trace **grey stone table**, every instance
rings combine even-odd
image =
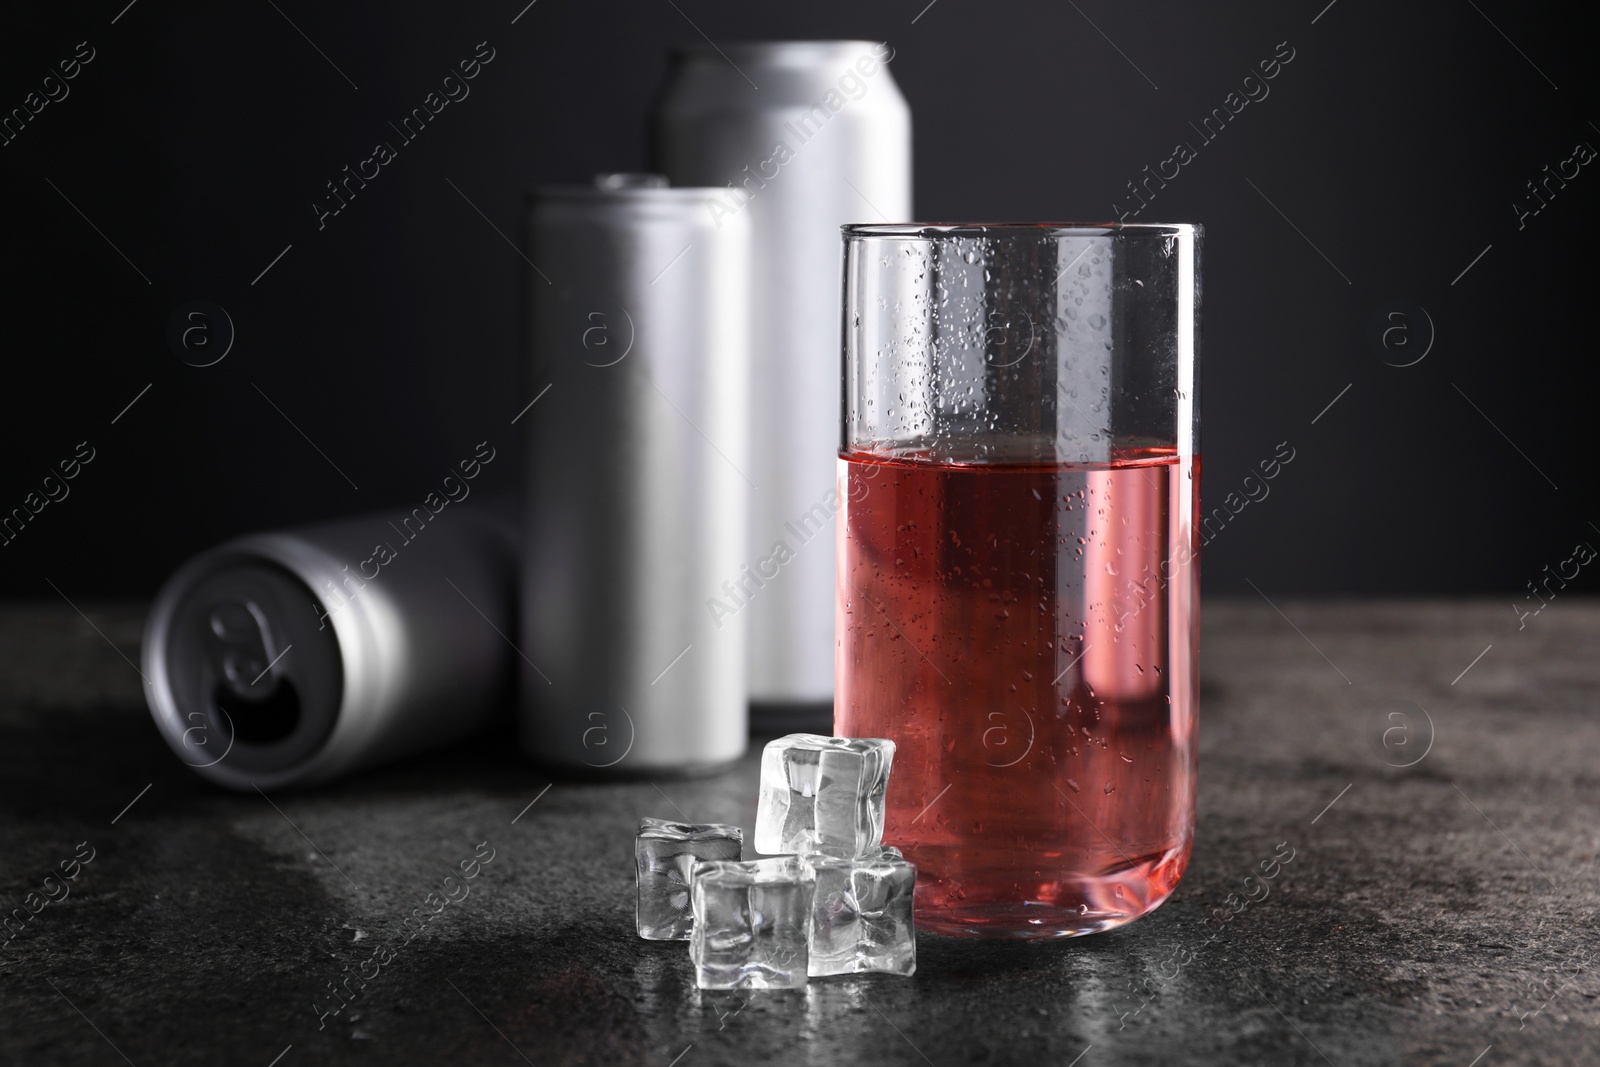
[[[0,1063],[109,1065],[378,1063],[711,1065],[718,1064],[1222,1064],[1435,1065],[1600,1064],[1600,934],[1595,926],[1600,797],[1600,607],[1569,598],[1524,623],[1503,603],[1207,603],[1204,616],[1200,808],[1193,864],[1173,897],[1151,916],[1113,933],[1037,945],[921,937],[916,977],[835,978],[783,994],[698,993],[682,944],[642,943],[632,933],[631,835],[641,814],[752,824],[757,770],[753,756],[716,779],[602,785],[555,781],[524,764],[501,735],[311,792],[235,796],[204,785],[164,749],[142,708],[137,607],[14,607],[0,613],[0,897],[9,913],[65,861],[77,877],[0,947]],[[469,892],[409,940],[402,921],[474,854],[484,858]],[[1233,914],[1242,878],[1285,842],[1295,851],[1266,898]],[[329,983],[357,974],[349,1007],[333,1016]],[[1201,925],[1216,908],[1232,916],[1216,937]]]

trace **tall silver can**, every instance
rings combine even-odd
[[[845,223],[903,221],[912,217],[911,112],[887,67],[893,49],[872,41],[798,41],[688,47],[676,51],[654,119],[657,166],[675,184],[714,186],[701,211],[719,227],[747,217],[752,231],[752,430],[750,555],[719,589],[711,609],[723,617],[751,617],[750,692],[757,728],[828,727],[833,690],[836,474],[840,377],[840,226]]]
[[[528,466],[520,733],[523,746],[538,762],[568,770],[609,774],[696,772],[738,759],[747,744],[746,624],[709,613],[706,601],[745,558],[749,481],[747,450],[748,231],[743,219],[719,226],[703,209],[709,189],[667,188],[665,179],[651,175],[601,175],[591,187],[541,188],[530,193],[525,239],[526,358],[535,404],[524,413]]]
[[[182,566],[161,589],[146,622],[142,653],[147,699],[158,730],[178,758],[214,784],[245,791],[314,784],[448,743],[482,727],[507,703],[512,684],[516,550],[513,523],[492,507],[460,504],[471,491],[468,482],[496,453],[488,442],[418,508],[239,538],[203,553]]]

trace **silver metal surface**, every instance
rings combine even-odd
[[[529,386],[541,399],[524,416],[528,453],[523,618],[529,663],[521,666],[521,739],[530,756],[550,766],[609,774],[695,770],[723,764],[743,754],[748,733],[745,694],[746,618],[714,612],[708,602],[746,558],[748,234],[742,219],[719,227],[703,211],[708,189],[668,189],[644,176],[602,176],[594,186],[535,190],[528,205],[526,292]]]
[[[751,467],[750,555],[729,576],[735,588],[722,594],[727,605],[751,620],[750,690],[758,727],[793,728],[796,707],[817,706],[823,724],[833,695],[836,474],[840,396],[840,226],[844,223],[906,221],[911,217],[911,114],[884,61],[893,57],[889,46],[869,41],[764,42],[678,50],[654,120],[658,166],[674,184],[715,186],[701,210],[719,226],[747,217],[752,230]]]
[[[447,743],[482,727],[510,691],[515,595],[515,539],[511,524],[488,509],[450,503],[434,514],[426,508],[240,538],[193,558],[164,584],[147,622],[142,655],[151,712],[164,739],[182,761],[216,784],[242,790],[308,785]]]

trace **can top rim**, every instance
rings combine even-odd
[[[598,188],[591,185],[532,185],[524,191],[528,201],[624,201],[628,202],[699,201],[709,195],[726,191],[722,189],[695,186]]]
[[[877,47],[885,42],[865,39],[819,39],[815,40],[756,40],[724,42],[720,45],[705,43],[690,43],[673,46],[668,50],[671,61],[710,58],[726,61],[731,57],[740,57],[750,62],[795,60]]]
[[[1106,236],[1113,235],[1198,237],[1204,232],[1201,224],[1179,223],[1062,222],[998,222],[926,223],[910,222],[894,224],[847,224],[840,227],[844,238],[893,238],[935,240],[950,238],[969,238],[1031,235],[1040,236]]]

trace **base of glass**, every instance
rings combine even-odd
[[[918,929],[949,936],[1018,940],[1039,940],[1080,936],[1117,928],[1151,912],[1168,898],[1186,869],[1191,847],[1186,844],[1154,859],[1101,875],[1080,875],[1055,881],[1027,899],[973,900],[970,889],[965,892],[966,899],[954,902],[937,882],[917,885],[915,919]]]

